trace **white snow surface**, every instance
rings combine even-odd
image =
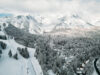
[[[48,73],[50,75],[57,75],[55,74],[54,73],[52,70],[49,70]]]
[[[19,53],[17,49],[17,47],[24,48],[26,48],[24,46],[17,43],[16,43],[14,39],[10,39],[4,40],[0,39],[0,41],[2,41],[7,44],[7,48],[4,50],[2,50],[3,52],[0,59],[0,75],[43,75],[43,73],[38,61],[34,56],[35,51],[36,50],[32,48],[28,48],[29,54],[30,54],[30,58],[28,59],[23,58]],[[17,60],[12,57],[10,58],[8,55],[9,50],[13,51],[12,52],[12,54],[13,56],[16,52],[18,55],[18,60]],[[0,35],[4,34],[2,33],[4,32],[0,31]]]
[[[23,29],[29,30],[27,31],[33,34],[43,34],[45,32],[50,32],[55,30],[58,29],[58,30],[64,28],[62,29],[67,28],[73,28],[77,27],[82,28],[90,28],[92,26],[100,26],[100,19],[90,18],[93,16],[84,19],[82,15],[75,13],[71,14],[62,14],[64,15],[59,14],[53,15],[55,14],[49,15],[51,14],[47,15],[33,15],[35,14],[31,15],[20,15],[9,17],[0,18],[0,24],[5,23],[7,24],[10,23],[16,27],[21,29],[25,28]]]

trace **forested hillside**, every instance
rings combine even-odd
[[[17,29],[14,29],[14,32],[11,32],[14,34],[10,34],[10,31],[6,29],[6,30],[9,35],[14,36],[16,41],[20,43],[21,41],[21,44],[36,48],[35,56],[38,60],[42,68],[44,75],[48,75],[49,70],[52,70],[54,74],[59,75],[72,75],[77,74],[78,71],[84,74],[88,75],[92,75],[95,70],[94,69],[93,63],[95,58],[100,57],[100,37],[99,32],[95,31],[92,31],[87,34],[92,37],[85,36],[71,37],[64,35],[49,35],[45,34],[43,35],[39,35],[25,34],[25,32],[24,31],[24,35],[20,36],[17,36],[16,37],[15,32],[17,32]],[[10,28],[9,26],[8,29]],[[11,29],[13,29],[12,27]],[[18,34],[20,35],[20,33]],[[98,65],[100,65],[99,63]],[[96,34],[93,34],[94,33]],[[20,42],[19,41],[20,39]]]

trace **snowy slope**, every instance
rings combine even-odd
[[[29,53],[30,57],[27,59],[23,58],[19,53],[17,49],[18,47],[22,48],[26,48],[25,47],[17,43],[16,43],[14,39],[9,38],[8,34],[7,36],[6,34],[4,31],[0,31],[0,33],[3,33],[1,34],[0,35],[0,36],[5,34],[7,37],[7,40],[0,39],[0,41],[4,42],[7,46],[5,50],[1,50],[3,51],[0,59],[0,75],[43,75],[42,71],[37,59],[34,57],[35,49],[31,48],[28,48]],[[17,60],[12,57],[9,57],[8,55],[10,49],[12,53],[13,56],[16,52],[18,55],[18,60]]]

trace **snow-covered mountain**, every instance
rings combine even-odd
[[[85,20],[80,16],[76,14],[71,14],[70,16],[62,15],[64,16],[60,15],[54,15],[52,16],[48,15],[50,16],[43,15],[39,16],[41,15],[34,15],[36,16],[32,15],[19,15],[15,16],[7,17],[0,18],[0,23],[2,24],[6,23],[4,24],[9,24],[9,23],[15,26],[16,27],[17,27],[26,31],[33,34],[40,34],[45,32],[49,32],[58,31],[70,28],[78,28],[76,27],[81,28],[88,28],[92,26],[95,26],[96,24],[98,25],[100,24],[99,21],[94,20],[92,21]]]
[[[7,35],[3,28],[5,28],[4,26],[0,25],[0,75],[43,75],[41,68],[38,61],[34,56],[35,50],[34,48],[26,48],[28,50],[25,50],[25,48],[26,47],[17,43],[16,42],[11,36]],[[22,53],[21,54],[21,49],[23,49]],[[25,52],[25,56],[24,54]]]
[[[99,36],[100,38],[100,34],[96,32],[98,32],[100,31],[100,27],[98,27],[100,22],[98,21],[97,21],[94,23],[87,21],[84,20],[78,16],[74,15],[69,17],[64,16],[62,17],[56,17],[57,19],[54,18],[52,21],[49,16],[48,20],[47,17],[33,16],[25,16],[19,15],[21,16],[17,16],[0,18],[1,22],[0,23],[0,75],[44,75],[67,75],[67,74],[65,73],[69,73],[68,75],[72,75],[75,73],[72,73],[74,71],[67,70],[68,66],[73,66],[70,64],[72,63],[73,64],[75,60],[75,65],[79,63],[79,67],[78,66],[75,66],[77,72],[77,68],[80,68],[81,65],[86,61],[87,61],[91,62],[85,65],[90,64],[90,68],[91,68],[91,64],[93,61],[89,61],[94,59],[94,54],[96,55],[100,55],[99,50],[99,45],[100,41],[98,37]],[[44,36],[38,35],[32,35],[35,34],[43,33],[44,31],[52,33],[58,32],[61,36],[48,36],[42,35]],[[60,31],[64,31],[68,36],[64,36],[59,33]],[[96,22],[98,26],[97,27],[93,27]],[[89,30],[85,30],[85,28],[89,28],[87,27],[92,28]],[[82,59],[83,61],[80,59],[84,57],[89,59]],[[71,63],[69,63],[70,58],[70,56],[72,60],[70,61]],[[88,58],[88,57],[92,57],[93,58]],[[84,67],[87,68],[87,67],[89,66]],[[86,55],[83,54],[85,53]],[[95,48],[95,52],[94,50]]]
[[[4,20],[0,22],[3,23],[9,24],[9,23],[13,25],[14,25],[14,26],[29,32],[32,33],[40,33],[41,31],[40,26],[39,28],[40,24],[37,22],[38,21],[34,19],[36,18],[29,16],[24,16],[20,15],[15,17],[10,17],[0,18]]]

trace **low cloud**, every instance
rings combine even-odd
[[[3,13],[41,13],[39,14],[44,13],[64,13],[62,14],[67,13],[75,13],[73,12],[81,13],[79,12],[83,13],[82,12],[94,15],[95,16],[99,15],[100,18],[100,1],[98,0],[0,0],[0,12]]]

